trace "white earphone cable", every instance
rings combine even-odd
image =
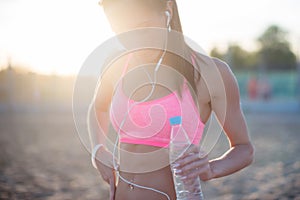
[[[132,185],[139,188],[148,190],[156,192],[163,195],[167,197],[168,200],[170,200],[170,199],[169,195],[164,192],[161,191],[153,188],[144,186],[130,182],[120,175],[118,164],[114,161],[116,161],[115,158],[117,148],[119,141],[119,135],[122,128],[129,114],[129,113],[133,107],[148,100],[152,95],[155,89],[156,83],[156,76],[160,66],[166,53],[167,49],[168,34],[168,30],[167,28],[166,35],[166,41],[164,46],[164,50],[159,60],[156,65],[155,70],[154,68],[154,73],[153,82],[148,72],[144,69],[151,83],[152,87],[150,92],[147,97],[146,97],[142,100],[138,102],[135,102],[129,109],[123,119],[118,130],[117,137],[114,145],[113,154],[113,166],[115,170],[117,173],[118,178],[119,178],[128,184]]]
[[[169,21],[170,23],[170,13],[166,13],[166,14],[168,18],[168,25],[166,29],[166,37],[165,35],[166,40],[164,46],[164,50],[154,69],[153,82],[149,74],[145,69],[144,67],[145,72],[147,75],[152,87],[150,93],[143,100],[136,102],[132,105],[131,106],[126,113],[119,127],[114,145],[113,152],[113,167],[114,169],[117,173],[117,177],[121,179],[123,181],[136,187],[156,192],[162,195],[166,196],[167,199],[170,200],[170,199],[169,195],[164,192],[161,191],[153,188],[144,186],[130,182],[120,175],[119,166],[117,162],[116,164],[116,157],[117,147],[119,143],[119,138],[120,132],[129,114],[129,113],[133,108],[135,106],[148,100],[152,95],[155,89],[156,83],[157,73],[165,55],[167,50],[168,38],[168,33],[170,30]],[[90,139],[92,142],[91,132],[94,132],[91,130],[90,119],[90,114],[92,110],[93,106],[92,107],[92,103],[89,107],[88,112],[88,120],[87,118],[88,124],[88,130]],[[94,96],[93,101],[94,102],[96,97],[97,96]]]

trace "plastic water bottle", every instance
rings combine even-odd
[[[192,182],[189,184],[185,184],[182,180],[182,176],[176,174],[176,168],[174,165],[176,164],[176,160],[182,155],[191,143],[187,134],[183,128],[182,125],[182,120],[181,116],[178,116],[170,118],[171,130],[170,143],[169,152],[170,150],[169,156],[171,165],[171,169],[173,174],[174,187],[175,186],[177,200],[204,200],[203,196],[200,183],[200,178],[198,177],[194,179],[196,180],[188,180]]]

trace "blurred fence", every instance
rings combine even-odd
[[[63,77],[52,75],[48,76],[31,73],[19,73],[12,69],[0,71],[0,111],[9,109],[18,110],[32,110],[36,111],[45,109],[47,110],[55,108],[62,110],[70,110],[72,103],[72,94],[75,81],[75,77]],[[239,85],[242,102],[245,108],[249,110],[262,111],[266,109],[266,108],[273,111],[294,110],[300,111],[300,89],[298,75],[296,71],[282,72],[258,73],[252,71],[250,72],[234,72]],[[78,88],[83,93],[80,97],[82,102],[89,101],[85,88]],[[90,83],[91,81],[89,77],[82,77],[87,79],[82,82]],[[85,83],[84,87],[92,87]]]
[[[242,107],[244,111],[249,112],[287,112],[300,113],[300,92],[299,79],[297,71],[281,72],[277,72],[259,73],[251,71],[253,72],[237,72],[235,73],[239,86],[240,90]]]
[[[257,87],[252,90],[256,90],[256,94],[253,95],[253,100],[262,99],[264,94],[261,93],[268,92],[268,100],[272,99],[277,100],[297,100],[299,96],[299,89],[298,74],[294,70],[289,72],[270,72],[262,74],[255,72],[239,72],[235,73],[239,86],[242,99],[251,99],[251,88],[256,86],[252,86],[254,81]]]

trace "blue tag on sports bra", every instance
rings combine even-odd
[[[171,127],[173,125],[178,125],[182,123],[182,117],[180,116],[174,116],[176,117],[172,117],[169,119]]]

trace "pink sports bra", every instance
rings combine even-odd
[[[199,144],[201,139],[204,127],[204,123],[200,119],[199,113],[186,82],[185,80],[181,97],[175,92],[161,98],[147,101],[145,102],[137,102],[127,97],[122,89],[122,81],[120,81],[112,100],[110,111],[110,118],[112,125],[119,135],[120,143],[139,144],[161,147],[169,147],[171,127],[169,121],[170,118],[177,116],[182,116],[182,126],[188,134],[190,141],[194,144]],[[127,69],[130,57],[129,56],[124,68],[122,77],[123,77]]]

